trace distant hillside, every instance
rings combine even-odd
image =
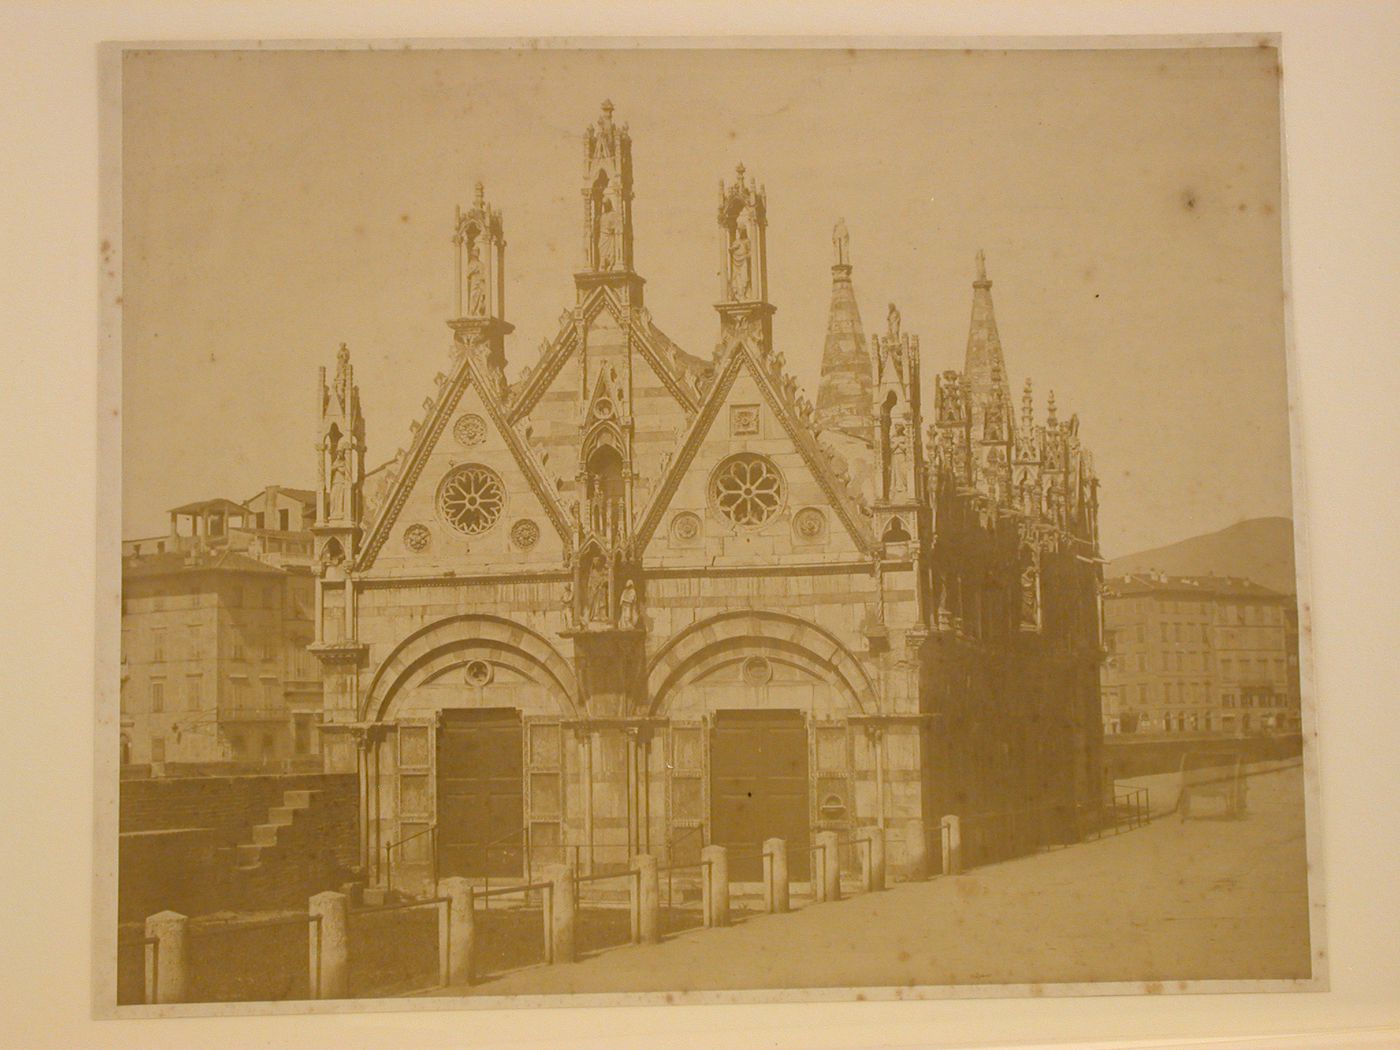
[[[1272,589],[1291,594],[1296,592],[1292,521],[1286,517],[1269,517],[1247,520],[1217,532],[1188,539],[1166,546],[1125,556],[1111,561],[1105,568],[1106,577],[1157,570],[1167,574],[1185,576],[1210,574],[1245,577]]]

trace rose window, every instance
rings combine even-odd
[[[783,480],[775,464],[764,457],[752,454],[740,454],[725,460],[714,474],[711,484],[711,499],[720,512],[736,525],[754,527],[764,524],[776,514],[782,504],[784,492]]]
[[[483,466],[467,465],[455,469],[444,480],[439,490],[438,499],[440,512],[453,527],[466,534],[478,534],[489,530],[498,520],[503,510],[505,495],[504,485],[498,475]]]
[[[461,444],[468,447],[478,444],[485,439],[487,430],[485,421],[480,415],[468,414],[460,417],[456,422],[453,428],[454,437]]]

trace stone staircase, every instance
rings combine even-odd
[[[233,850],[231,897],[243,908],[303,907],[308,896],[321,890],[335,888],[353,876],[336,853],[336,842],[354,841],[356,814],[353,800],[339,799],[317,789],[292,789],[284,791],[281,804],[269,808],[266,821],[250,828],[251,841],[241,842]]]
[[[299,814],[305,814],[310,808],[314,798],[319,792],[307,789],[285,790],[281,806],[270,807],[266,823],[255,825],[252,829],[252,842],[239,844],[236,849],[235,865],[238,870],[247,871],[256,868],[263,863],[265,851],[276,850],[285,830],[293,827]]]

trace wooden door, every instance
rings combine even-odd
[[[790,878],[806,880],[809,870],[810,824],[807,727],[801,711],[721,711],[716,713],[711,744],[711,835],[713,843],[727,847],[730,852],[751,857],[730,861],[730,878],[735,881],[761,881],[762,858],[749,856],[758,853],[765,839],[776,837],[786,840]]]
[[[523,731],[519,713],[516,709],[448,710],[444,710],[437,741],[437,800],[440,876],[461,875],[472,877],[523,874],[524,857]]]

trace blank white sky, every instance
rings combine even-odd
[[[1040,412],[1052,387],[1062,415],[1077,412],[1103,482],[1103,550],[1110,557],[1223,527],[1245,517],[1291,513],[1281,263],[1278,85],[1274,51],[1249,48],[1187,51],[932,52],[761,51],[147,52],[128,57],[124,78],[123,411],[124,535],[162,533],[166,508],[209,495],[245,498],[269,481],[309,487],[314,476],[314,380],[342,340],[351,346],[363,395],[372,465],[409,443],[408,427],[449,355],[453,210],[480,177],[506,221],[510,376],[553,334],[580,261],[581,132],[609,96],[634,137],[636,260],[656,322],[688,351],[707,357],[715,344],[716,188],[740,159],[769,189],[769,285],[777,346],[814,397],[830,287],[831,224],[845,216],[866,333],[879,332],[890,299],[921,340],[927,403],[937,371],[962,366],[976,249],[985,248],[1013,391],[1032,376]]]

